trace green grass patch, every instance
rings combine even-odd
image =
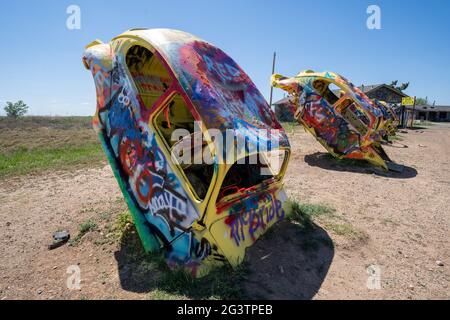
[[[287,200],[286,209],[287,207],[286,217],[289,221],[293,221],[300,225],[303,228],[307,229],[313,227],[313,219],[320,216],[327,215],[331,215],[335,213],[335,209],[327,205],[321,204],[305,204],[299,202],[291,198]]]
[[[306,204],[298,202],[294,199],[290,198],[287,202],[286,218],[290,221],[295,223],[305,231],[310,231],[314,225],[314,221],[317,221],[324,229],[337,235],[342,236],[350,240],[363,243],[367,242],[369,236],[364,232],[354,227],[343,217],[336,214],[336,210],[328,205],[320,204]],[[310,247],[315,244],[313,240],[310,242],[305,242],[305,247]]]
[[[104,155],[102,151],[100,143],[88,143],[81,146],[73,146],[69,145],[63,148],[61,147],[55,149],[51,148],[44,148],[28,150],[24,148],[14,151],[8,154],[0,154],[0,178],[13,175],[23,175],[31,173],[36,173],[41,171],[52,170],[70,169],[75,166],[88,165],[94,163],[103,163],[104,159]]]
[[[27,174],[53,170],[69,170],[83,168],[88,166],[104,164],[106,161],[97,134],[92,128],[91,117],[24,117],[15,119],[0,117],[0,178],[11,176]]]
[[[117,218],[116,219],[116,223],[114,228],[115,236],[116,239],[121,239],[128,230],[135,228],[134,223],[130,213],[128,210],[127,210],[118,214]]]
[[[404,139],[404,138],[400,136],[397,134],[398,135],[389,136],[388,139],[390,142],[399,141],[403,141]]]
[[[366,233],[362,231],[357,229],[350,224],[348,223],[337,222],[329,221],[325,221],[327,222],[323,222],[325,229],[331,231],[335,234],[357,242],[364,243],[368,241],[369,237]]]
[[[75,245],[79,243],[84,235],[88,233],[88,232],[95,231],[97,228],[98,227],[96,222],[91,219],[88,219],[88,220],[84,222],[79,225],[79,232],[76,237],[72,239],[69,241],[69,245]]]
[[[245,295],[241,287],[242,281],[245,280],[248,270],[246,265],[242,265],[234,269],[228,266],[218,267],[202,278],[194,278],[183,269],[170,270],[164,265],[162,268],[162,278],[156,283],[157,289],[151,292],[149,297],[153,299],[206,299],[219,300],[242,299]]]
[[[88,232],[95,230],[97,227],[97,223],[90,219],[84,222],[85,223],[80,224],[79,229],[79,234],[82,236]]]
[[[0,116],[0,130],[5,128],[10,129],[29,129],[43,127],[65,130],[68,129],[92,128],[92,116],[71,116],[67,117],[55,116],[27,116],[21,117],[16,119],[3,116]]]

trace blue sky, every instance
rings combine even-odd
[[[450,81],[447,76],[450,70],[450,1],[444,0],[421,1],[417,0],[401,0],[373,1],[357,0],[333,1],[231,1],[208,0],[172,1],[83,1],[79,0],[63,1],[2,1],[0,5],[0,28],[2,36],[0,55],[0,107],[7,101],[24,100],[30,107],[29,113],[36,115],[92,115],[95,110],[95,89],[90,73],[83,68],[81,58],[84,46],[96,38],[106,41],[132,27],[161,27],[178,29],[192,33],[216,45],[229,54],[250,76],[267,99],[269,95],[269,81],[273,51],[277,52],[277,72],[291,76],[304,69],[335,71],[347,77],[356,85],[389,82],[393,80],[411,83],[406,93],[435,100],[439,104],[450,104]],[[66,8],[73,3],[81,8],[81,30],[67,30],[66,25],[67,16]],[[370,30],[366,28],[367,8],[371,3],[381,7],[381,30]],[[274,100],[283,97],[283,91],[274,90]]]

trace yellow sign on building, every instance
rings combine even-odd
[[[414,97],[405,97],[403,98],[402,99],[402,105],[405,106],[410,106],[414,105]]]

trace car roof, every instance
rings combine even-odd
[[[280,145],[289,146],[285,133],[269,105],[250,78],[239,66],[235,61],[219,48],[191,34],[182,31],[169,29],[138,29],[130,30],[113,39],[128,37],[137,38],[151,45],[163,58],[200,115],[206,128],[243,130],[250,129],[280,129]]]
[[[375,116],[381,116],[381,112],[367,96],[366,94],[344,77],[336,73],[327,71],[325,72],[315,72],[310,70],[306,70],[299,73],[295,78],[319,78],[323,80],[328,81],[336,85],[341,89],[344,89],[345,92],[351,95],[354,100],[359,102],[360,106]]]

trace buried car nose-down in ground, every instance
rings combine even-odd
[[[97,110],[93,122],[135,222],[140,237],[147,252],[164,248],[169,265],[184,266],[197,276],[205,275],[211,266],[227,262],[234,266],[242,262],[247,248],[253,244],[269,227],[285,216],[283,207],[286,197],[283,187],[283,178],[289,158],[290,147],[286,134],[265,100],[248,76],[233,60],[217,47],[184,32],[165,29],[133,29],[105,44],[97,40],[87,46],[83,58],[84,66],[91,71],[95,82],[97,97]]]
[[[291,96],[291,112],[295,113],[295,117],[303,126],[309,132],[336,158],[358,159],[367,161],[386,170],[403,171],[403,167],[392,162],[381,146],[383,138],[394,133],[396,121],[395,116],[387,107],[380,103],[369,99],[364,93],[343,77],[337,74],[330,72],[317,73],[308,69],[291,78],[285,77],[278,74],[273,74],[271,80],[272,86],[280,88],[288,92]]]

